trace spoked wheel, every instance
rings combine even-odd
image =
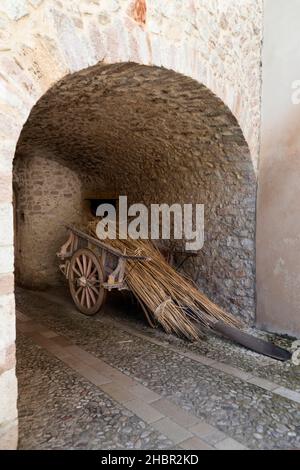
[[[94,315],[99,311],[105,300],[106,294],[106,290],[101,286],[105,280],[104,271],[96,255],[90,249],[80,249],[74,253],[71,259],[69,271],[69,285],[71,294],[74,302],[79,310],[86,315]]]

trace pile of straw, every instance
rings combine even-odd
[[[162,255],[152,242],[147,240],[134,240],[129,238],[125,240],[104,240],[107,244],[128,255],[136,255],[149,257],[148,261],[127,260],[125,280],[128,286],[140,303],[151,325],[155,326],[158,322],[167,333],[174,333],[194,341],[201,337],[201,327],[212,328],[214,323],[220,320],[234,326],[242,326],[239,321],[212,302],[196,288],[192,281],[188,280],[168,264]],[[88,231],[97,239],[95,222],[89,224]]]

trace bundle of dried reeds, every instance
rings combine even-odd
[[[104,241],[109,245],[128,255],[140,255],[148,257],[148,261],[126,260],[126,282],[128,286],[140,302],[151,324],[159,323],[167,333],[174,333],[192,340],[197,340],[201,335],[200,326],[211,328],[216,321],[220,320],[234,326],[241,326],[240,322],[231,315],[227,313],[211,301],[195,287],[194,283],[186,278],[169,265],[160,252],[150,240],[134,240],[129,238],[122,240],[118,239],[112,240],[108,239]],[[90,234],[96,237],[96,222],[91,222],[88,228]]]

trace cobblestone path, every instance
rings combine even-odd
[[[220,338],[210,337],[207,341],[191,345],[157,330],[153,331],[138,317],[134,306],[111,302],[104,308],[104,314],[89,319],[77,312],[69,299],[62,292],[43,294],[19,289],[17,296],[19,407],[20,432],[19,449],[162,449],[300,449],[300,398],[299,369],[289,363],[282,364],[247,351]],[[276,342],[289,346],[289,340],[276,338]]]

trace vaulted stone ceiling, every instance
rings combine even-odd
[[[247,177],[251,165],[248,149],[236,120],[225,105],[205,87],[191,79],[164,69],[133,64],[118,64],[114,65],[98,65],[65,78],[46,93],[34,108],[24,128],[18,145],[17,156],[28,159],[34,147],[52,151],[54,157],[91,177],[101,177],[108,185],[119,186],[118,181],[122,180],[122,186],[147,184],[151,181],[159,181],[161,185],[169,183],[182,187],[188,182],[195,184],[210,175],[211,184],[216,184],[219,178],[227,178],[226,173],[233,170],[243,177]]]

